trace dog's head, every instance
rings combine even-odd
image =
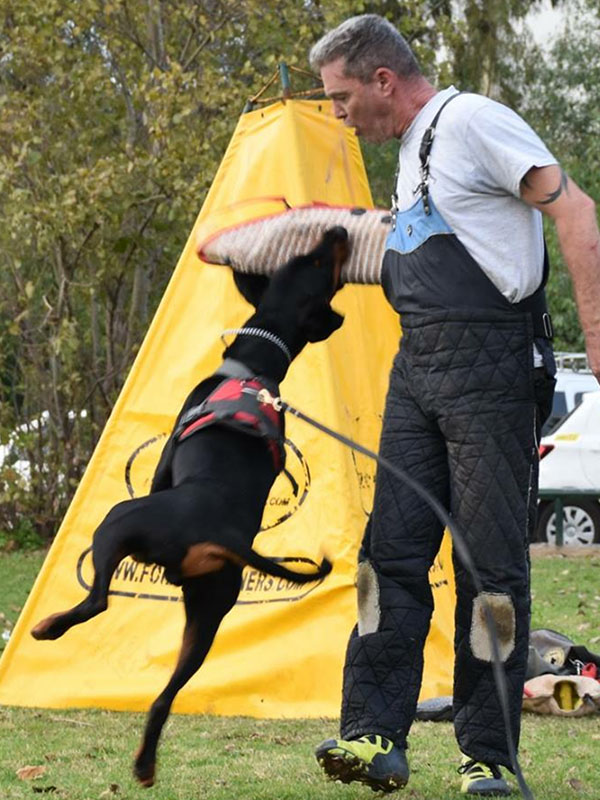
[[[294,257],[278,269],[271,277],[234,272],[235,283],[242,294],[256,309],[256,313],[247,321],[246,326],[262,327],[282,339],[294,358],[308,342],[315,342],[324,340],[341,326],[344,317],[331,308],[331,300],[342,285],[341,270],[349,252],[348,234],[345,228],[337,226],[326,231],[315,248],[308,253]],[[240,357],[229,352],[230,357]]]

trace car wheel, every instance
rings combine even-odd
[[[600,504],[592,499],[572,498],[563,499],[563,545],[568,546],[582,546],[600,542]],[[553,502],[549,502],[540,509],[540,514],[537,526],[537,541],[556,545],[556,519],[555,506]]]

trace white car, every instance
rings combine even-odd
[[[583,394],[581,401],[558,425],[550,434],[542,438],[540,448],[540,499],[536,537],[538,541],[555,543],[557,538],[555,497],[559,497],[563,506],[563,545],[587,545],[600,542],[600,390]]]
[[[49,411],[43,410],[39,416],[21,424],[11,432],[5,442],[0,442],[0,475],[3,468],[11,469],[11,477],[20,481],[24,486],[28,486],[31,480],[31,466],[27,447],[23,444],[26,437],[34,435],[43,442],[47,434],[47,429],[51,419]],[[69,420],[75,419],[77,415],[75,411],[68,411]],[[79,412],[79,418],[85,418],[88,410],[84,409]]]
[[[20,425],[10,433],[6,442],[0,442],[0,470],[6,467],[11,469],[11,478],[15,479],[27,486],[31,479],[31,466],[26,449],[23,445],[23,438],[32,434],[38,434],[47,424],[49,413],[45,410],[40,416]]]
[[[542,436],[550,434],[560,421],[580,403],[583,396],[589,392],[600,391],[600,385],[594,376],[588,364],[586,353],[578,353],[556,352],[555,357],[557,366],[556,381],[552,411],[542,430]]]

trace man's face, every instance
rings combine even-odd
[[[339,59],[323,66],[321,72],[325,93],[333,102],[333,108],[336,118],[343,120],[344,125],[355,128],[356,134],[366,140],[379,144],[394,137],[392,113],[390,95],[376,70],[370,83],[364,83],[356,78],[344,76],[344,59]]]

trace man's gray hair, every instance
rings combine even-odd
[[[340,58],[344,59],[344,73],[346,77],[353,77],[364,83],[370,82],[376,69],[386,67],[401,77],[407,78],[421,74],[418,63],[412,51],[404,38],[390,22],[381,16],[373,14],[364,14],[347,19],[337,27],[326,34],[312,47],[309,55],[310,65],[315,72],[319,72],[322,67]]]

